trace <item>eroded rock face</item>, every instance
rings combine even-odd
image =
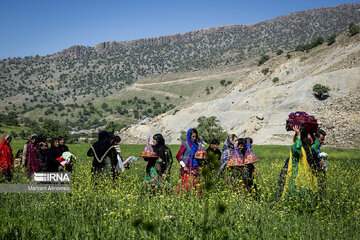
[[[360,53],[360,44],[352,44],[348,46],[336,48],[329,52],[320,53],[308,57],[307,61],[302,57],[295,58],[288,62],[276,62],[269,66],[272,70],[272,74],[267,77],[254,73],[260,70],[254,67],[249,74],[251,78],[246,80],[249,87],[243,90],[243,83],[239,82],[229,93],[216,99],[204,102],[198,102],[179,111],[174,115],[162,115],[154,119],[145,125],[134,126],[121,133],[125,142],[138,143],[147,136],[162,132],[168,144],[180,143],[180,132],[196,126],[199,116],[216,116],[220,121],[221,126],[230,134],[234,133],[241,137],[251,136],[256,144],[291,144],[294,133],[285,131],[285,122],[290,112],[304,111],[316,116],[324,130],[328,133],[327,140],[328,146],[355,147],[360,135],[360,106],[360,99],[359,95],[360,85],[360,62],[354,63],[353,56]],[[330,98],[320,101],[313,96],[312,87],[318,83],[330,87]],[[348,60],[351,56],[351,67],[347,68],[343,67]],[[271,80],[275,76],[279,77],[280,81],[274,84]]]

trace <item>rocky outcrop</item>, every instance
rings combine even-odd
[[[130,49],[134,48],[182,44],[187,43],[199,44],[199,50],[203,48],[208,51],[211,49],[218,49],[219,52],[233,50],[243,55],[247,55],[244,59],[261,54],[255,50],[248,51],[249,46],[254,49],[261,47],[263,53],[271,51],[275,51],[280,48],[287,49],[293,48],[299,44],[304,44],[304,38],[308,43],[316,37],[322,37],[326,38],[332,34],[338,34],[346,30],[350,23],[360,23],[360,3],[354,4],[346,4],[333,7],[323,8],[297,12],[258,23],[246,25],[233,25],[208,28],[195,31],[172,35],[118,42],[104,42],[90,48],[82,46],[74,46],[61,52],[61,55],[68,54],[69,57],[81,57],[85,54],[93,51],[99,54],[115,53],[125,49]]]

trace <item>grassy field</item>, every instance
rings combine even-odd
[[[289,146],[254,146],[254,150],[262,161],[255,164],[260,174],[255,178],[259,189],[259,199],[255,200],[242,193],[235,194],[221,179],[211,190],[203,190],[202,198],[190,195],[175,196],[174,192],[178,181],[179,165],[175,159],[172,170],[171,179],[173,188],[171,193],[149,198],[144,187],[145,163],[141,158],[114,184],[106,183],[98,187],[92,186],[90,170],[92,159],[85,157],[90,145],[84,144],[69,145],[70,151],[76,155],[77,159],[72,177],[72,193],[49,194],[45,193],[32,194],[18,193],[0,193],[1,208],[0,215],[2,221],[0,228],[0,239],[149,239],[360,239],[359,227],[360,211],[359,176],[360,150],[324,149],[329,155],[329,168],[327,172],[327,198],[314,206],[293,206],[292,204],[280,202],[276,196],[277,183],[281,169],[289,152]],[[121,145],[124,158],[132,155],[138,156],[144,145]],[[15,140],[11,145],[15,152],[23,147],[24,141]],[[25,183],[26,179],[17,171],[14,175],[14,182]],[[170,146],[174,157],[179,149],[178,144]]]

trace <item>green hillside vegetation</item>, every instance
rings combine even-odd
[[[27,117],[35,121],[42,122],[46,119],[57,119],[73,128],[83,129],[94,128],[115,120],[122,121],[126,126],[146,117],[153,117],[200,97],[212,98],[228,87],[246,78],[246,73],[238,71],[245,66],[254,66],[259,59],[266,65],[273,57],[282,57],[281,51],[292,51],[295,47],[305,43],[315,36],[325,39],[348,29],[350,23],[360,22],[360,17],[356,12],[360,4],[353,4],[295,13],[268,21],[251,25],[236,25],[213,28],[169,36],[125,42],[105,42],[92,47],[74,46],[52,55],[5,59],[0,61],[0,98],[1,104],[0,109],[2,113],[15,112],[20,117]],[[162,85],[154,85],[160,82],[167,82]],[[156,83],[153,85],[141,85],[139,84]],[[187,80],[176,83],[175,80]],[[287,27],[290,21],[291,29]],[[223,79],[226,84],[220,84]],[[153,102],[150,97],[156,97]]]

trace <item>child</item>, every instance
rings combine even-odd
[[[23,168],[23,163],[22,159],[23,155],[23,150],[18,150],[18,151],[15,157],[14,162],[14,168],[21,169]]]
[[[137,160],[137,158],[133,156],[130,157],[125,160],[124,159],[121,155],[121,150],[119,145],[121,141],[121,138],[118,136],[114,136],[113,139],[114,148],[115,148],[117,155],[117,165],[115,166],[114,167],[113,171],[115,175],[121,174],[120,173],[130,169],[130,163]]]

